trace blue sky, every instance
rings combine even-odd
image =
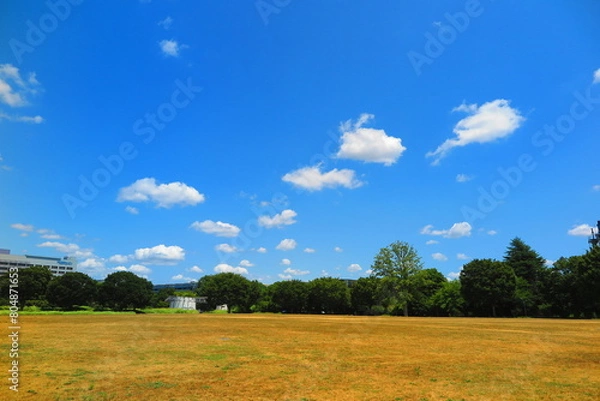
[[[0,246],[18,254],[78,257],[80,270],[100,279],[116,270],[129,270],[156,283],[181,282],[222,271],[233,271],[266,283],[293,278],[308,280],[325,275],[348,278],[366,276],[377,250],[397,240],[411,243],[426,265],[454,278],[464,263],[473,258],[502,258],[509,241],[517,235],[549,260],[585,252],[590,228],[600,217],[600,177],[598,165],[600,110],[600,2],[484,1],[405,2],[297,1],[201,2],[166,0],[89,1],[55,0],[48,2],[6,1],[0,7]]]

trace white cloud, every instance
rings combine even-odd
[[[116,267],[114,270],[121,271],[128,271],[137,275],[143,277],[147,278],[147,274],[148,276],[152,271],[152,270],[141,264],[133,264],[128,268],[121,266]]]
[[[48,233],[46,234],[41,235],[41,239],[42,238],[50,240],[59,240],[64,238],[60,235],[55,233]]]
[[[13,122],[20,122],[34,124],[40,124],[44,122],[44,118],[38,115],[34,116],[19,116],[11,115],[1,112],[0,113],[0,120],[5,120]]]
[[[458,174],[456,177],[456,182],[462,183],[467,182],[473,179],[473,176],[471,176],[464,174]]]
[[[260,216],[258,219],[258,224],[267,228],[281,227],[285,225],[291,225],[297,222],[293,219],[297,216],[297,213],[290,209],[285,209],[280,214],[276,214],[272,217],[268,216]]]
[[[199,266],[195,265],[188,269],[189,272],[198,273],[203,273],[204,271]]]
[[[129,260],[129,256],[118,254],[117,254],[110,257],[108,258],[109,262],[114,263],[123,264],[128,262]]]
[[[286,258],[285,258],[283,259],[282,259],[280,263],[281,265],[285,265],[287,266],[291,265],[291,260]]]
[[[149,248],[139,248],[134,251],[134,256],[136,260],[142,261],[147,264],[162,264],[167,265],[174,264],[185,259],[185,253],[184,249],[178,246],[167,246],[162,244]]]
[[[40,90],[39,85],[35,73],[30,73],[27,79],[23,79],[20,74],[19,69],[11,64],[0,64],[0,103],[4,103],[10,107],[20,107],[29,105],[28,96],[37,94]]]
[[[339,253],[343,252],[343,249],[341,247],[337,246],[335,248],[334,246],[334,251]]]
[[[450,272],[447,276],[447,278],[451,280],[455,280],[459,278],[460,276],[460,272]]]
[[[466,112],[468,116],[459,121],[452,130],[456,134],[455,138],[448,139],[433,152],[429,152],[425,155],[434,159],[431,165],[438,165],[440,162],[453,148],[465,146],[472,143],[485,143],[494,141],[508,136],[518,129],[525,120],[519,110],[510,107],[510,101],[503,99],[497,99],[479,106],[475,104],[468,105],[464,103],[452,110]]]
[[[215,250],[220,252],[229,253],[234,253],[239,251],[240,250],[236,247],[232,245],[226,243],[222,243],[215,246]]]
[[[597,84],[600,83],[600,68],[594,72],[593,79],[593,84]]]
[[[120,265],[122,266],[118,266],[113,269],[115,271],[128,271],[127,267]]]
[[[173,22],[173,19],[169,16],[166,17],[166,18],[162,20],[157,23],[158,26],[162,26],[165,30],[171,29],[170,28]]]
[[[172,276],[171,279],[173,281],[177,281],[188,282],[197,281],[192,278],[188,277],[187,277],[182,274],[177,274],[179,275]]]
[[[241,232],[240,228],[232,224],[219,221],[215,222],[211,220],[206,220],[202,222],[195,221],[190,227],[196,230],[222,237],[235,237]]]
[[[172,40],[163,40],[158,43],[161,50],[164,55],[168,57],[179,57],[180,51],[184,49],[190,47],[182,43],[181,45],[177,40],[170,39]]]
[[[568,235],[575,236],[587,236],[591,235],[592,231],[592,229],[595,234],[597,231],[597,229],[587,224],[583,224],[575,226],[572,229],[568,230]]]
[[[445,255],[441,253],[437,252],[432,254],[432,258],[437,261],[447,261],[448,259],[449,258]]]
[[[347,267],[347,271],[350,272],[357,272],[362,270],[361,266],[359,264],[353,263],[355,264],[351,264]]]
[[[240,261],[239,265],[243,267],[252,267],[255,265],[249,261],[250,260],[245,259]]]
[[[308,253],[315,253],[316,251],[315,249],[307,247],[308,248],[305,248],[303,252]]]
[[[428,245],[439,244],[439,241],[435,240],[429,240],[424,244]]]
[[[361,186],[363,183],[355,178],[355,170],[345,169],[340,170],[335,169],[322,173],[320,164],[312,167],[304,167],[286,174],[282,178],[283,182],[288,182],[297,187],[311,191],[318,191],[327,188],[343,187],[353,189]]]
[[[138,215],[139,214],[139,210],[137,208],[130,206],[126,206],[125,210],[126,212],[134,215]]]
[[[446,230],[434,230],[432,225],[427,225],[421,230],[421,234],[437,236],[442,236],[446,238],[453,238],[453,239],[471,235],[472,226],[467,222],[461,222],[459,223],[455,223],[450,229]]]
[[[20,231],[31,232],[34,230],[34,226],[33,225],[18,223],[13,223],[15,224],[11,224],[11,228],[15,229]]]
[[[600,192],[600,185],[594,185],[592,188],[593,192],[594,191]]]
[[[93,258],[88,258],[83,261],[78,263],[77,267],[79,268],[86,269],[102,269],[104,268],[104,264],[103,259],[91,257]]]
[[[263,247],[259,247],[256,251],[259,253],[267,253],[267,249]]]
[[[286,268],[283,273],[294,276],[305,275],[310,273],[310,271],[306,270],[299,270],[290,268]]]
[[[547,259],[545,261],[545,265],[548,267],[552,267],[556,261]]]
[[[353,124],[351,119],[341,124],[339,128],[342,135],[340,149],[336,155],[339,158],[358,160],[366,162],[383,163],[386,167],[394,164],[406,149],[402,144],[402,140],[399,138],[388,136],[384,130],[362,127],[375,116],[371,114],[361,114],[358,120]]]
[[[372,269],[369,269],[365,271],[365,274],[370,275],[374,272],[373,271]]]
[[[495,230],[488,230],[487,233],[488,235],[492,236],[497,234],[497,231]]]
[[[286,251],[295,249],[297,245],[297,242],[293,239],[283,239],[276,247],[277,251],[278,250]]]
[[[462,260],[466,260],[470,259],[470,257],[463,253],[459,253],[456,255],[457,259]]]
[[[180,182],[174,182],[167,184],[161,184],[157,185],[155,178],[144,178],[138,180],[129,186],[120,189],[117,199],[118,202],[130,201],[133,202],[146,202],[150,201],[156,203],[157,207],[162,208],[169,208],[175,205],[188,206],[193,206],[204,201],[205,197],[194,188]]]
[[[321,272],[321,276],[324,277],[328,277],[330,276],[329,272],[325,271],[327,270],[322,270]]]
[[[246,268],[240,267],[234,267],[230,265],[222,263],[215,266],[214,271],[217,273],[227,273],[244,274],[248,274],[248,270]]]
[[[81,249],[77,244],[71,243],[67,244],[59,242],[48,241],[37,245],[39,247],[44,247],[53,248],[57,251],[65,254],[79,258],[89,258],[94,256],[90,249]]]
[[[293,278],[293,276],[288,274],[278,274],[278,277],[283,280],[292,280]]]

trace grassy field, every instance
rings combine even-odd
[[[18,396],[8,390],[8,380],[4,378],[0,396],[2,400],[200,400],[426,400],[430,401],[487,400],[600,400],[600,322],[520,319],[468,319],[263,315],[154,315],[102,315],[22,316],[20,335],[20,384]],[[1,352],[0,363],[7,379],[10,362],[8,357],[9,343],[5,340],[6,351]]]

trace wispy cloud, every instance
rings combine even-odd
[[[453,239],[472,235],[471,234],[472,226],[467,222],[454,223],[451,228],[446,230],[435,230],[433,225],[428,225],[421,229],[421,234],[436,236],[442,236],[446,238],[451,238]]]
[[[189,47],[188,45],[182,44],[175,40],[163,40],[159,42],[159,46],[163,54],[168,57],[179,57],[180,51],[184,49]]]

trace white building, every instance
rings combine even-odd
[[[4,249],[0,249],[0,275],[8,272],[10,267],[17,267],[20,269],[36,266],[41,266],[49,268],[53,275],[60,276],[68,272],[73,272],[77,271],[77,262],[76,258],[70,257],[66,257],[60,258],[39,256],[27,255],[11,255],[10,250]]]
[[[171,308],[191,310],[196,310],[196,303],[206,303],[206,297],[192,297],[174,296],[170,296],[165,300],[170,303],[169,307]]]

